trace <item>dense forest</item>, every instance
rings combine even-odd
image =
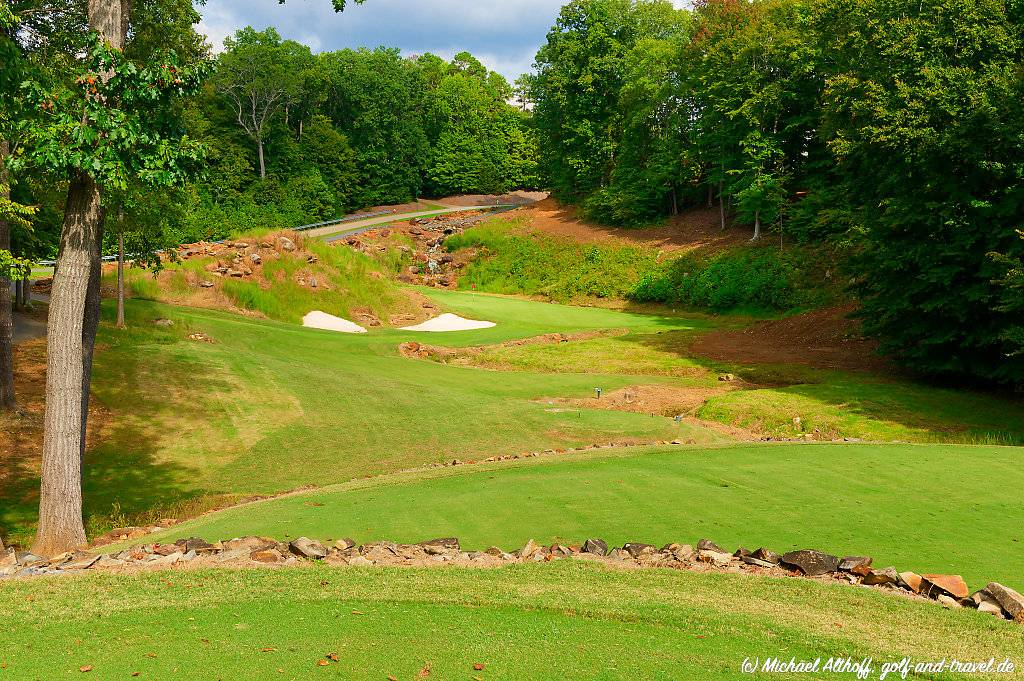
[[[590,218],[621,224],[642,224],[696,205],[720,206],[722,218],[749,224],[755,239],[770,229],[796,240],[828,243],[843,252],[852,289],[860,299],[865,330],[883,340],[883,350],[922,372],[1011,382],[1024,377],[1020,322],[1022,308],[1019,267],[1006,273],[1023,246],[1017,232],[1024,226],[1024,7],[1020,0],[702,0],[689,12],[660,1],[577,0],[566,5],[539,54],[528,85],[542,157],[542,171],[557,197],[580,204]]]
[[[528,112],[512,104],[513,88],[499,73],[491,72],[469,53],[460,53],[450,62],[429,54],[406,59],[397,49],[379,48],[313,54],[307,46],[282,38],[274,28],[258,31],[248,26],[227,39],[199,93],[180,104],[180,123],[189,140],[203,150],[203,167],[183,183],[154,189],[136,186],[109,199],[133,253],[181,243],[223,237],[256,224],[269,228],[285,228],[339,217],[357,209],[465,193],[502,193],[512,189],[538,187],[536,140]],[[13,191],[17,202],[42,207],[31,230],[14,229],[15,250],[36,257],[55,257],[63,207],[61,194],[29,171]],[[196,57],[208,56],[209,47],[189,46]],[[111,230],[106,235],[108,252],[117,234]]]

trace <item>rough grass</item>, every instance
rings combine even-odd
[[[387,540],[413,543],[439,536],[458,536],[468,549],[483,550],[494,544],[511,551],[532,538],[544,544],[580,542],[593,535],[619,545],[632,540],[660,546],[670,542],[691,543],[709,537],[727,548],[767,546],[778,552],[812,547],[842,555],[872,555],[880,568],[892,564],[902,570],[961,574],[977,589],[994,580],[1016,585],[1024,571],[1024,513],[1017,494],[1024,482],[1021,452],[1017,448],[932,445],[747,445],[708,448],[640,449],[612,455],[605,453],[582,454],[390,476],[263,502],[206,516],[156,536],[158,540],[197,536],[215,540],[253,534],[285,538],[302,534],[328,540],[351,536],[360,541]]]
[[[0,584],[0,670],[12,678],[144,678],[304,679],[309,678],[396,679],[683,679],[738,678],[745,658],[875,657],[875,679],[882,663],[911,654],[915,659],[1024,660],[1024,629],[974,611],[946,611],[934,604],[885,596],[875,591],[793,580],[664,571],[611,571],[576,560],[541,566],[513,566],[499,570],[334,568],[320,567],[290,570],[206,571],[38,580]],[[910,677],[944,679],[968,678],[946,674]]]
[[[295,253],[282,252],[278,257],[265,259],[258,276],[245,279],[223,279],[212,276],[204,269],[216,259],[201,257],[167,264],[157,278],[154,273],[130,267],[125,274],[128,290],[133,297],[166,303],[202,307],[236,308],[258,314],[274,320],[298,324],[309,311],[318,310],[349,319],[356,311],[369,312],[384,320],[393,314],[410,311],[411,304],[390,279],[383,275],[382,266],[365,255],[343,247],[336,248],[314,239],[300,240],[303,249]],[[204,280],[214,282],[214,289],[202,289],[198,284]],[[112,288],[116,275],[110,272],[103,282]],[[259,239],[261,235],[255,232],[239,237],[251,241]],[[308,253],[316,254],[318,262],[311,264],[306,261]],[[392,271],[399,264],[383,263],[384,271]],[[310,278],[315,278],[319,285],[313,289],[308,284]],[[307,285],[299,284],[300,277],[306,279]]]

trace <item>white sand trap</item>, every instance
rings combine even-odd
[[[402,330],[410,331],[429,332],[446,332],[472,330],[496,327],[495,323],[487,321],[481,321],[466,319],[454,314],[446,313],[415,326],[403,327]]]
[[[366,329],[348,320],[325,313],[321,311],[312,311],[303,318],[303,326],[311,328],[347,333],[367,333]]]

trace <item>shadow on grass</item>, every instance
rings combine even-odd
[[[731,373],[747,384],[746,388],[712,400],[704,415],[719,420],[737,420],[760,424],[775,434],[791,436],[799,433],[791,419],[802,415],[805,429],[815,420],[822,425],[821,437],[879,437],[886,440],[890,434],[911,436],[920,441],[1015,445],[1024,444],[1024,400],[1011,394],[926,383],[907,374],[844,371],[817,368],[791,363],[745,363],[708,359],[693,352],[692,345],[699,332],[671,332],[624,336],[620,340],[639,344],[662,353],[672,353],[711,372]],[[862,417],[879,427],[851,424],[850,417]],[[866,432],[852,434],[843,430],[855,427]]]
[[[188,398],[218,388],[208,372],[166,351],[188,331],[183,329],[167,330],[153,325],[149,305],[129,305],[129,330],[113,330],[106,308],[95,360],[89,446],[83,466],[83,512],[89,537],[101,534],[116,525],[153,522],[161,516],[186,508],[210,507],[224,497],[196,483],[199,470],[162,457],[162,450],[179,435],[184,423],[200,428],[204,418],[203,400]],[[31,382],[31,389],[39,395],[23,395],[26,403],[38,402],[38,408],[27,413],[14,438],[13,456],[0,456],[0,533],[11,543],[28,546],[34,534],[38,508],[39,470],[42,448],[42,379]],[[138,352],[139,346],[149,346],[149,352]]]

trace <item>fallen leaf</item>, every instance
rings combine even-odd
[[[136,671],[131,674],[132,677],[139,677],[141,673]]]
[[[481,671],[485,669],[485,665],[482,663],[475,663],[472,668],[476,671]]]
[[[351,613],[351,614],[356,615],[365,615],[365,613],[357,610],[353,610]]]
[[[157,657],[156,653],[150,652],[145,654],[145,656],[149,658],[155,658]]]
[[[317,665],[323,667],[329,666],[329,662],[325,659],[321,659],[317,661]]]
[[[326,656],[328,660],[336,662],[340,661],[339,660],[339,656],[335,653],[331,653]]]
[[[390,675],[387,677],[387,681],[398,681],[397,677],[394,676],[394,675]]]
[[[431,670],[431,665],[428,663],[419,671],[418,676],[421,678],[425,678],[430,676]]]
[[[261,652],[266,653],[273,652],[277,649],[270,647],[266,647],[261,649]]]
[[[83,673],[91,672],[94,668],[90,665],[88,665],[80,667],[79,671]]]

